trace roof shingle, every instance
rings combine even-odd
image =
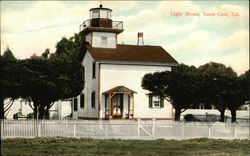
[[[160,46],[145,46],[129,45],[125,45],[117,44],[117,48],[116,49],[98,48],[94,48],[88,45],[86,46],[91,55],[94,59],[95,60],[115,61],[123,61],[142,62],[148,62],[167,63],[178,63],[173,57]]]

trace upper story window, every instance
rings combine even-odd
[[[164,106],[164,98],[162,98],[159,96],[154,96],[151,94],[149,94],[149,108],[163,108]]]
[[[92,78],[94,79],[96,76],[96,64],[97,63],[93,62],[92,67]]]
[[[154,96],[152,97],[153,99],[152,100],[153,104],[153,108],[160,108],[160,97],[158,96]]]
[[[101,36],[101,46],[106,46],[108,43],[107,36]]]

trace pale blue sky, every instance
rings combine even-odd
[[[178,62],[198,66],[206,63],[212,61],[223,63],[231,67],[240,74],[244,72],[249,68],[249,3],[247,0],[235,1],[216,1],[211,1],[117,1],[103,1],[103,6],[113,9],[112,16],[113,20],[123,21],[125,31],[118,36],[118,43],[124,42],[126,44],[136,44],[137,32],[144,32],[144,41],[146,45],[160,45],[174,57]],[[17,58],[25,58],[29,57],[35,52],[38,56],[48,47],[53,53],[56,43],[63,37],[71,37],[74,33],[78,33],[79,24],[89,18],[89,9],[93,7],[98,7],[100,1],[17,1],[1,1],[1,54],[8,45]],[[239,16],[232,16],[226,17],[222,16],[218,16],[218,13],[227,13],[231,16],[231,12],[239,13]],[[201,17],[184,16],[185,12],[196,13],[200,13]],[[171,12],[182,12],[183,16],[177,17],[171,16]],[[217,14],[213,17],[202,16],[203,12]]]

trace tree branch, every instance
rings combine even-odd
[[[13,104],[15,100],[13,99],[11,99],[9,103],[4,110],[4,113],[10,109]]]
[[[186,107],[185,109],[180,112],[182,113],[187,110]]]

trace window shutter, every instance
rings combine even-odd
[[[149,108],[152,108],[152,96],[153,95],[149,94]]]
[[[92,78],[94,79],[96,76],[96,72],[95,74],[96,70],[96,64],[97,63],[93,62],[92,67]]]
[[[84,98],[85,98],[83,93],[82,95],[81,93],[80,100],[80,107],[83,108],[84,108],[84,101],[85,103]]]
[[[160,99],[160,108],[164,108],[164,98],[162,96]]]
[[[95,108],[95,92],[92,92],[91,96],[92,104],[91,102],[92,108]]]
[[[74,107],[74,111],[77,111],[77,108],[78,100],[76,96],[73,101]]]

